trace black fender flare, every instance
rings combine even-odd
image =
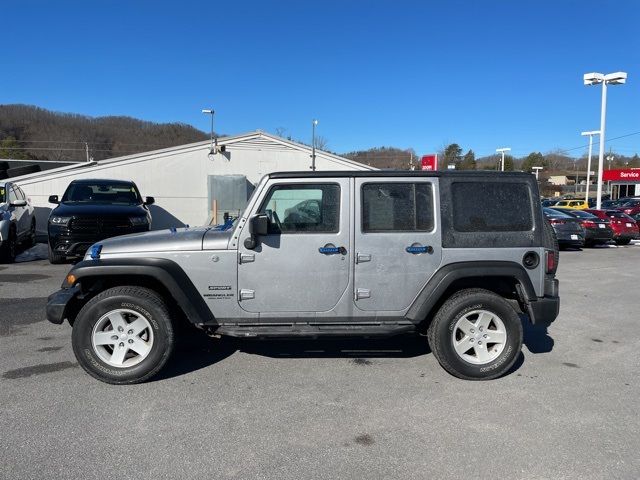
[[[474,277],[506,277],[515,279],[522,289],[522,294],[526,297],[521,299],[526,303],[537,300],[536,293],[530,278],[523,266],[515,262],[507,261],[473,261],[469,262],[460,262],[448,264],[438,270],[422,289],[405,315],[405,317],[415,323],[421,322],[439,301],[450,286],[457,280]]]
[[[126,258],[87,260],[79,262],[71,269],[62,286],[63,289],[72,287],[66,282],[71,274],[76,278],[75,282],[82,284],[82,278],[90,278],[103,279],[109,277],[124,277],[121,284],[126,285],[127,277],[149,277],[161,283],[171,294],[190,321],[195,324],[216,324],[213,314],[189,277],[177,263],[171,260],[162,258],[142,257],[144,258]]]

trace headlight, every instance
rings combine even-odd
[[[49,223],[56,225],[62,225],[66,226],[70,223],[71,217],[62,217],[54,216],[49,219]]]
[[[149,222],[148,223],[148,218],[145,216],[140,216],[136,217],[129,217],[129,219],[132,225],[135,226],[147,225]]]

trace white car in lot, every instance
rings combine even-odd
[[[17,184],[10,182],[0,181],[0,263],[10,263],[14,261],[16,254],[17,248],[20,243],[30,245],[35,244],[36,234],[36,222],[34,212],[34,208],[22,190]]]

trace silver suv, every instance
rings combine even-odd
[[[507,373],[520,354],[523,332],[520,314],[536,325],[550,325],[559,312],[558,282],[555,278],[559,252],[552,229],[543,217],[535,177],[522,173],[469,172],[375,172],[272,173],[262,179],[239,219],[215,228],[172,229],[109,239],[92,246],[84,260],[71,269],[60,290],[49,297],[47,318],[58,325],[66,318],[73,327],[72,344],[79,363],[93,377],[109,383],[124,384],[145,381],[159,372],[173,351],[177,323],[183,318],[210,334],[243,337],[389,336],[407,332],[426,332],[433,355],[449,373],[464,379],[492,379]]]
[[[34,212],[34,208],[22,190],[17,184],[10,182],[0,181],[0,263],[9,263],[14,261],[17,252],[17,248],[20,243],[24,243],[28,247],[34,245],[36,240],[36,222]]]

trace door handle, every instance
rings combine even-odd
[[[425,253],[432,254],[434,250],[432,246],[422,246],[421,244],[415,243],[405,248],[405,252],[412,254],[420,254]]]
[[[359,263],[370,262],[372,257],[371,254],[369,254],[358,252],[356,255],[356,263]]]
[[[345,247],[337,247],[330,243],[329,243],[324,246],[319,248],[319,253],[326,255],[338,254],[345,255],[347,254],[347,251]]]
[[[240,253],[239,258],[239,263],[241,264],[250,263],[255,261],[255,255],[252,253]]]

